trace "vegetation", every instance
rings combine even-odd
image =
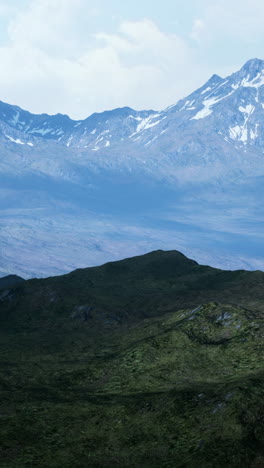
[[[199,265],[177,252],[159,252],[76,272],[61,277],[19,282],[7,290],[5,285],[0,292],[1,349],[0,364],[0,465],[7,468],[26,467],[52,468],[119,467],[243,467],[264,467],[264,272],[226,272]]]

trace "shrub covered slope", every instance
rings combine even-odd
[[[74,272],[61,277],[13,283],[11,290],[0,284],[0,307],[1,333],[0,466],[9,468],[22,467],[169,467],[264,467],[264,360],[263,349],[264,327],[264,273],[240,271],[230,272],[199,265],[178,252],[157,251],[147,255]]]

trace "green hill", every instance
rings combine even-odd
[[[24,279],[18,276],[14,275],[10,275],[2,278],[0,278],[0,290],[2,290],[8,288],[13,288],[20,284],[24,281]]]
[[[223,271],[200,265],[177,252],[157,251],[147,255],[74,272],[60,277],[26,281],[16,285],[0,301],[1,348],[0,365],[1,379],[0,402],[0,466],[7,467],[176,467],[264,467],[264,272]]]

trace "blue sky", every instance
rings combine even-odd
[[[66,113],[75,118],[84,118],[93,112],[128,105],[137,109],[149,108],[162,109],[200,86],[214,73],[224,76],[238,69],[249,59],[254,57],[263,58],[264,30],[263,26],[264,4],[263,0],[162,0],[135,0],[131,2],[115,0],[19,0],[0,0],[0,71],[1,100],[18,105],[33,112]]]

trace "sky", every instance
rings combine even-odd
[[[255,57],[263,59],[264,30],[264,0],[135,0],[131,1],[119,0],[22,0],[0,0],[0,100],[17,105],[34,113],[67,114],[76,119],[85,118],[94,112],[126,106],[138,109],[152,109],[159,110],[167,107],[201,86],[215,73],[223,77],[239,69],[247,60]]]

